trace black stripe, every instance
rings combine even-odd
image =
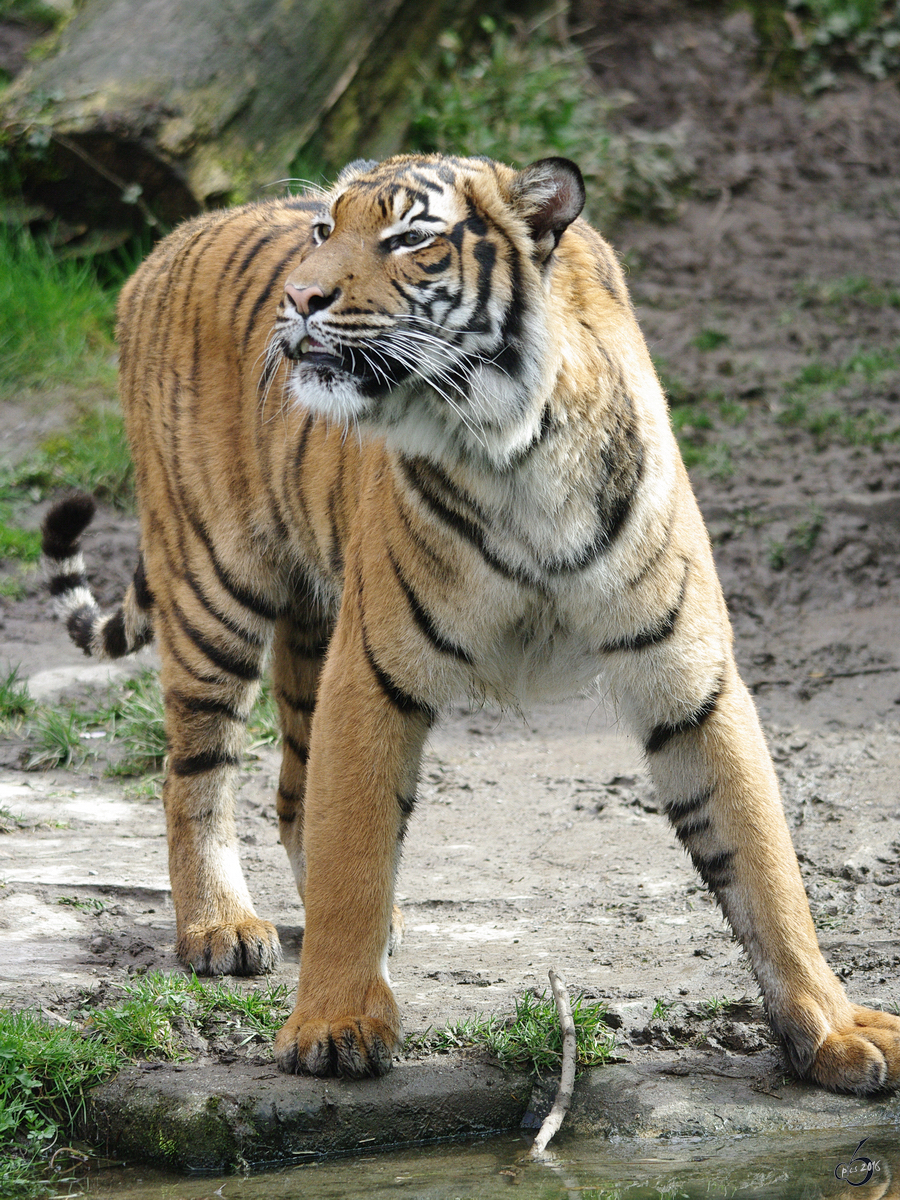
[[[713,787],[709,787],[682,801],[673,801],[665,810],[668,818],[674,824],[696,813],[707,804],[713,793]]]
[[[273,621],[279,614],[279,609],[232,579],[220,562],[216,554],[212,539],[207,529],[190,508],[182,491],[182,507],[194,532],[205,548],[217,577],[224,590],[240,605],[262,618]]]
[[[241,724],[247,724],[248,717],[240,713],[227,703],[204,697],[196,697],[190,696],[176,689],[172,689],[166,693],[166,703],[173,701],[189,712],[221,716]]]
[[[316,697],[298,696],[289,693],[282,687],[276,688],[276,694],[279,699],[284,702],[286,706],[295,712],[310,715],[314,712],[316,704]]]
[[[626,636],[615,642],[608,643],[601,647],[600,653],[611,653],[623,651],[637,651],[660,644],[669,638],[674,632],[685,598],[688,570],[686,564],[678,598],[668,613],[654,624],[635,634]]]
[[[257,648],[264,648],[269,640],[252,632],[220,611],[207,596],[198,580],[190,570],[184,570],[184,578],[205,610],[218,622],[248,645]]]
[[[457,574],[457,568],[455,564],[447,560],[436,550],[426,540],[418,523],[402,501],[398,496],[397,512],[403,524],[408,537],[415,547],[420,558],[426,558],[440,579],[447,583],[455,582]]]
[[[314,424],[314,419],[310,414],[304,421],[294,455],[290,476],[285,471],[284,482],[283,499],[289,510],[293,510],[295,501],[299,506],[302,526],[312,531],[314,525],[310,518],[309,508],[303,490],[303,468],[308,447],[309,436]]]
[[[175,646],[172,631],[172,625],[170,621],[165,621],[167,628],[166,636],[164,640],[168,652],[185,672],[198,682],[219,687],[223,686],[221,676],[214,676],[201,673],[198,669],[185,658]]]
[[[98,614],[96,607],[85,605],[80,607],[70,614],[67,620],[67,630],[72,641],[87,655],[91,655],[91,643]]]
[[[133,582],[135,593],[135,599],[138,607],[145,611],[152,609],[154,602],[153,594],[147,582],[143,555],[139,554],[137,566],[134,573]]]
[[[487,547],[484,529],[456,511],[447,507],[436,494],[432,486],[423,478],[415,462],[404,457],[400,462],[406,480],[435,516],[467,540],[479,552],[486,563],[504,577],[522,583],[536,584],[541,581],[531,573],[514,567],[495,556]]]
[[[424,607],[403,575],[399,565],[389,548],[388,557],[398,582],[407,600],[415,624],[436,650],[470,665],[473,659],[464,648],[446,638],[438,631],[430,614]]]
[[[514,470],[522,466],[538,447],[544,443],[557,428],[549,402],[547,402],[542,410],[539,428],[529,443],[521,449],[515,452],[507,462],[499,469],[504,473]]]
[[[594,538],[575,554],[549,560],[542,565],[547,572],[558,573],[583,571],[590,566],[603,554],[609,550],[624,526],[631,511],[636,491],[643,474],[644,456],[642,447],[634,443],[631,456],[634,461],[631,469],[628,473],[619,465],[609,470],[606,479],[598,489],[595,502],[598,527]],[[611,453],[608,446],[604,452],[604,458]],[[622,450],[621,459],[627,459],[627,453]],[[629,433],[629,438],[636,438],[632,429]],[[620,446],[612,448],[618,455]]]
[[[80,587],[88,587],[87,578],[83,572],[61,575],[57,575],[51,578],[48,585],[49,594],[55,597]]]
[[[289,791],[280,784],[276,795],[276,812],[279,820],[288,823],[293,822],[298,814],[294,811],[286,812],[278,802],[283,800],[286,807],[303,810],[304,796]]]
[[[283,733],[283,744],[288,747],[298,760],[304,765],[308,762],[309,752],[309,748],[299,742],[289,734]]]
[[[271,272],[268,280],[263,289],[257,297],[251,310],[246,326],[242,343],[243,352],[246,352],[252,333],[256,325],[256,320],[260,310],[269,300],[275,285],[285,271],[290,259],[296,256],[298,248],[296,244],[292,244],[290,249],[279,261],[275,269]],[[286,229],[282,232],[294,232]]]
[[[715,890],[729,886],[732,881],[731,865],[734,858],[734,851],[723,851],[717,854],[705,857],[691,852],[692,862],[700,875],[709,888]]]
[[[112,658],[122,657],[128,653],[130,648],[126,637],[123,608],[119,607],[114,614],[105,621],[102,627],[102,634],[104,649],[107,655]]]
[[[180,777],[186,777],[205,773],[225,767],[234,767],[239,765],[240,757],[224,754],[218,751],[209,751],[198,755],[170,759],[170,769],[173,774]]]
[[[337,504],[342,491],[344,468],[344,458],[342,454],[338,460],[337,476],[328,494],[327,507],[327,512],[329,524],[329,564],[334,575],[340,578],[343,573],[343,558],[337,516]]]
[[[200,629],[190,622],[175,600],[171,598],[171,607],[182,631],[202,654],[214,664],[229,674],[241,679],[255,681],[261,677],[261,672],[259,659],[252,661],[229,652],[209,640]]]
[[[686,845],[688,841],[707,831],[711,828],[712,823],[710,818],[706,816],[702,816],[692,821],[687,821],[675,829],[676,836],[682,843]]]
[[[400,688],[383,668],[377,662],[369,645],[364,627],[362,633],[363,649],[369,666],[385,696],[398,711],[405,716],[421,715],[431,723],[436,719],[436,712],[428,705],[421,702]]]
[[[647,753],[655,753],[662,749],[673,737],[700,728],[716,709],[722,686],[720,681],[714,689],[696,710],[683,720],[672,724],[661,723],[652,730],[647,740],[645,747]]]
[[[408,797],[400,793],[396,796],[398,805],[403,816],[407,818],[413,813],[417,800],[417,796]]]

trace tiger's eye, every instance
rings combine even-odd
[[[407,246],[415,246],[428,239],[429,235],[424,229],[411,228],[403,233],[399,238],[400,244]]]

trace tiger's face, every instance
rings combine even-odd
[[[582,207],[584,192],[579,170],[565,159],[547,159],[518,172],[486,160],[402,156],[381,164],[357,163],[345,169],[315,215],[298,264],[287,280],[273,342],[290,361],[289,392],[296,402],[327,419],[369,427],[408,452],[430,452],[434,447],[483,453],[502,463],[535,436],[546,390],[547,356],[544,276],[552,249]]]

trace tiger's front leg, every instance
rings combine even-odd
[[[834,1090],[865,1094],[900,1085],[900,1018],[852,1004],[821,954],[781,803],[776,777],[752,700],[739,677],[731,651],[727,620],[714,574],[696,561],[689,566],[681,604],[669,638],[657,645],[615,657],[616,690],[642,740],[657,790],[678,836],[710,891],[714,894],[750,959],[770,1020],[798,1074]],[[723,619],[719,632],[711,631],[709,617],[718,607]]]
[[[399,1013],[387,977],[395,878],[406,821],[413,807],[421,748],[435,714],[391,679],[386,657],[370,644],[358,589],[348,585],[319,686],[307,767],[303,829],[305,925],[296,1008],[275,1039],[275,1060],[285,1072],[358,1077],[385,1074],[401,1036]]]

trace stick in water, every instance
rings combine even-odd
[[[563,1037],[562,1067],[559,1087],[551,1110],[541,1125],[530,1152],[530,1157],[535,1158],[541,1155],[550,1141],[558,1131],[569,1108],[573,1097],[576,1063],[576,1031],[571,1009],[571,1004],[565,982],[551,967],[549,977],[556,1005],[559,1022]]]

